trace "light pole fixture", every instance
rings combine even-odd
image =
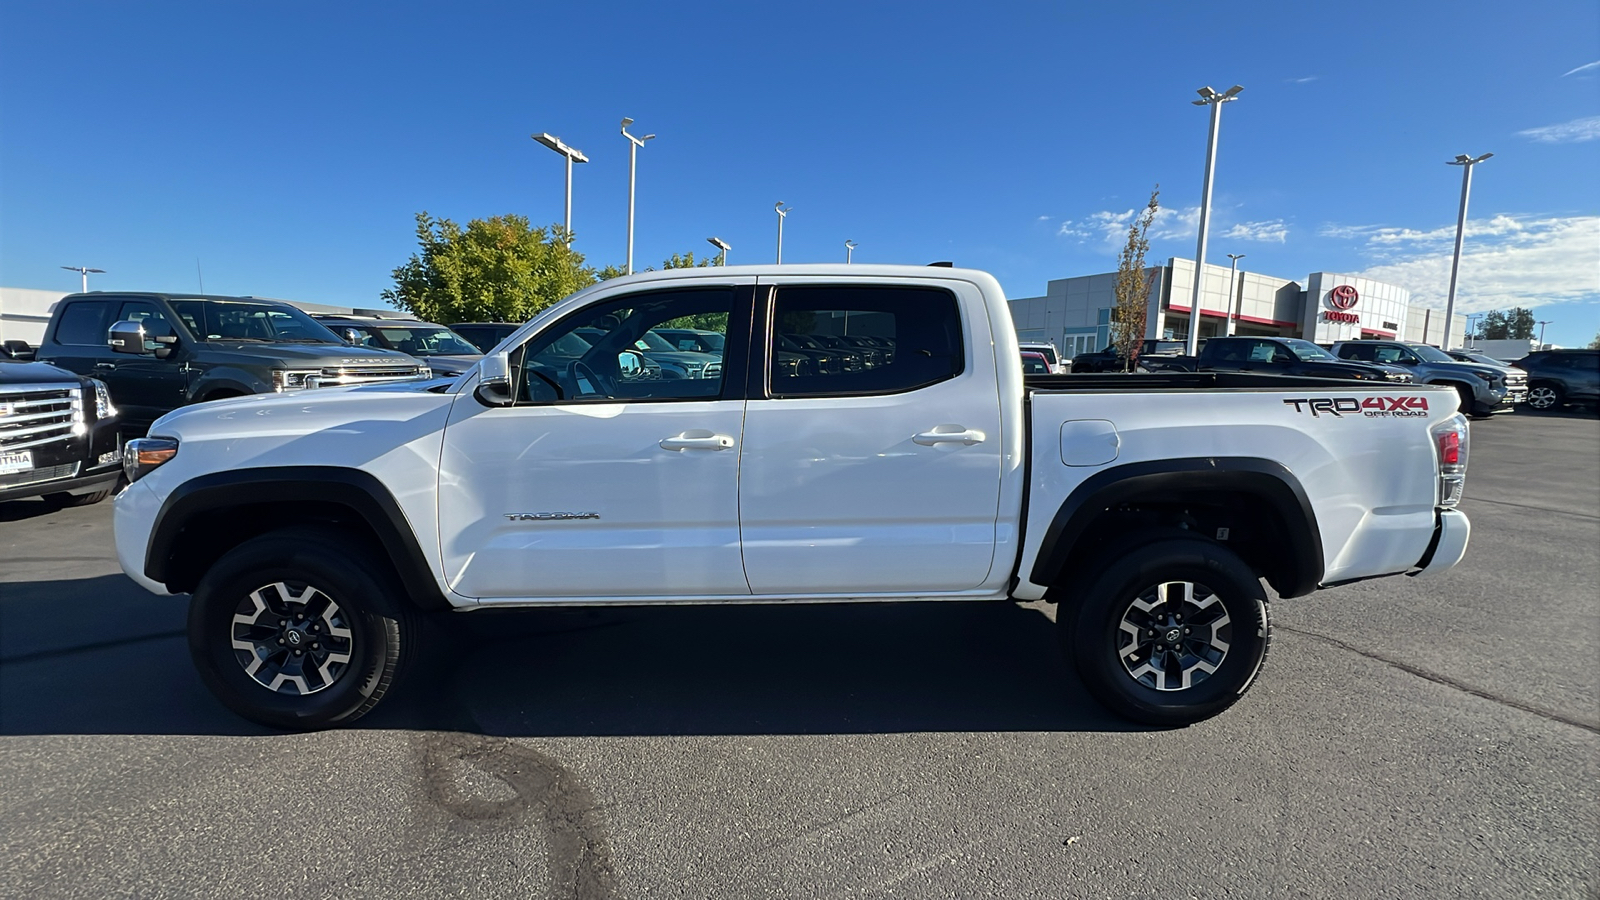
[[[777,243],[776,264],[782,264],[783,231],[784,221],[787,215],[792,209],[792,207],[785,207],[783,201],[779,201],[774,205],[778,218]]]
[[[727,258],[727,252],[731,249],[730,245],[718,237],[713,236],[706,240],[719,249],[718,265],[725,266]]]
[[[1447,299],[1444,349],[1449,350],[1450,336],[1464,233],[1464,226],[1467,213],[1472,171],[1473,166],[1493,156],[1492,152],[1474,158],[1462,153],[1446,164],[1463,167],[1463,177],[1458,219]]]
[[[1539,345],[1538,349],[1545,349],[1544,334],[1545,326],[1552,323],[1554,320],[1542,320],[1537,323],[1540,327],[1539,338]]]
[[[99,274],[104,274],[106,271],[96,268],[65,266],[61,266],[62,269],[78,272],[82,276],[81,283],[81,292],[87,293],[87,275],[92,273]]]
[[[636,175],[636,152],[647,141],[655,138],[656,134],[649,134],[642,137],[636,137],[628,133],[627,128],[634,120],[625,116],[621,121],[620,133],[630,141],[629,195],[628,206],[627,245],[625,274],[632,274],[632,269],[634,238],[634,210]]]
[[[1474,320],[1484,318],[1486,314],[1483,313],[1467,314],[1467,326],[1465,339],[1466,345],[1466,349],[1472,349],[1475,336]]]
[[[571,222],[572,190],[572,167],[574,162],[586,164],[590,160],[580,151],[565,144],[558,138],[548,133],[539,133],[531,136],[534,140],[563,155],[566,160],[566,182],[564,228],[566,235],[566,243],[569,248],[572,240]]]
[[[1245,254],[1233,254],[1228,254],[1232,262],[1231,264],[1228,297],[1228,319],[1226,333],[1229,337],[1235,334],[1236,307],[1235,286],[1235,279],[1237,272],[1238,260],[1245,257]]]
[[[851,240],[846,240],[845,244],[847,251],[847,257],[846,261],[848,265],[852,263],[853,251],[858,245]]]
[[[1186,353],[1190,356],[1197,356],[1201,314],[1200,308],[1209,219],[1209,207],[1213,184],[1214,164],[1220,121],[1220,110],[1223,103],[1232,101],[1244,89],[1239,85],[1234,85],[1223,93],[1218,93],[1208,86],[1197,90],[1202,99],[1191,102],[1198,106],[1211,106],[1210,128],[1198,225],[1198,239],[1195,266],[1194,284],[1190,312],[1190,321]]]

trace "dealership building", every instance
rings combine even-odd
[[[1232,275],[1229,266],[1206,265],[1201,285],[1199,331],[1200,338],[1229,334],[1304,338],[1321,344],[1365,338],[1410,340],[1451,347],[1463,346],[1466,317],[1457,314],[1447,334],[1444,311],[1411,305],[1408,289],[1357,276],[1317,271],[1298,281],[1242,270]],[[1115,272],[1048,281],[1045,296],[1010,300],[1011,311],[1020,340],[1053,342],[1067,358],[1109,346]],[[1147,269],[1150,279],[1146,338],[1185,339],[1190,330],[1195,268],[1193,260],[1170,258],[1165,264]]]

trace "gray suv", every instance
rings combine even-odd
[[[1461,398],[1460,411],[1472,417],[1483,417],[1496,413],[1510,411],[1527,397],[1526,374],[1509,374],[1494,367],[1457,361],[1438,348],[1424,343],[1405,341],[1359,340],[1335,343],[1331,351],[1341,359],[1356,360],[1400,367],[1411,372],[1415,383],[1450,385],[1456,389]]]

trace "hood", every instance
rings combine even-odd
[[[1411,374],[1408,370],[1402,367],[1379,364],[1362,361],[1341,359],[1337,361],[1317,360],[1305,360],[1306,364],[1326,368],[1332,371],[1341,371],[1349,373],[1358,373],[1374,375],[1381,377],[1391,374]]]
[[[1448,363],[1442,362],[1426,362],[1422,364],[1441,373],[1458,373],[1471,374],[1488,381],[1492,381],[1498,378],[1504,378],[1506,372],[1487,365],[1475,363],[1453,361]]]
[[[47,383],[70,383],[76,385],[80,384],[80,376],[67,370],[46,363],[0,360],[0,386],[8,386]]]
[[[476,365],[481,360],[481,355],[435,355],[437,356],[417,357],[420,361],[428,365],[435,374],[441,376],[456,377],[464,373]]]
[[[399,364],[415,365],[417,361],[407,355],[395,352],[340,344],[280,343],[272,342],[212,340],[205,342],[205,347],[212,352],[223,351],[246,357],[260,358],[272,363],[283,363],[313,367],[331,367],[382,364],[392,365]]]

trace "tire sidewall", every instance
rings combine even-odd
[[[1236,702],[1250,686],[1262,666],[1267,651],[1269,623],[1265,592],[1254,572],[1232,552],[1205,541],[1193,538],[1158,542],[1130,551],[1102,569],[1081,597],[1074,627],[1066,631],[1076,666],[1089,691],[1113,711],[1137,721],[1159,725],[1185,725],[1216,715]],[[1215,592],[1232,621],[1230,648],[1221,666],[1193,688],[1163,692],[1140,684],[1128,673],[1119,656],[1121,619],[1131,602],[1148,588],[1171,580],[1203,584]]]
[[[274,535],[249,541],[222,558],[201,581],[191,599],[188,621],[188,640],[192,658],[206,686],[231,710],[248,719],[275,727],[301,729],[318,728],[337,723],[363,707],[380,684],[387,661],[394,657],[398,636],[395,616],[385,611],[383,584],[362,563],[360,553],[340,553],[339,544],[314,541],[311,536]],[[285,695],[270,690],[249,676],[237,659],[231,643],[231,625],[237,606],[255,589],[281,581],[306,582],[329,596],[341,609],[352,632],[354,651],[350,664],[331,687],[308,695]]]

